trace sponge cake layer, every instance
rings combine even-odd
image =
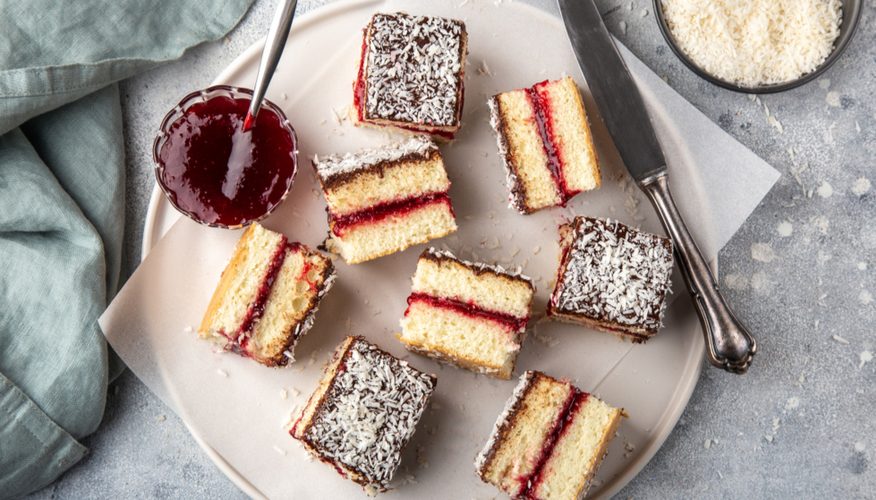
[[[447,235],[457,229],[448,191],[450,184],[439,149],[427,136],[415,136],[402,142],[378,148],[362,150],[358,152],[321,158],[315,157],[313,162],[327,202],[330,235],[325,244],[327,250],[341,255],[348,264],[359,263],[403,250],[407,247]]]
[[[398,339],[410,350],[453,363],[472,370],[497,376],[504,379],[510,378],[514,360],[520,348],[517,330],[504,321],[487,319],[467,312],[463,309],[445,305],[439,305],[422,297],[409,298],[409,305],[401,322],[402,332]]]
[[[455,231],[457,227],[449,199],[443,198],[428,204],[413,207],[406,211],[388,215],[377,221],[365,222],[347,227],[338,236],[333,228],[332,233],[325,243],[327,250],[338,254],[349,264],[359,263],[397,252],[414,245],[445,236]]]
[[[335,280],[334,267],[328,259],[300,244],[287,242],[286,236],[267,230],[257,223],[250,226],[239,241],[228,265],[224,271],[198,330],[199,336],[213,340],[225,348],[269,366],[282,366],[294,360],[294,348],[298,338],[311,327],[319,302]]]
[[[281,251],[287,240],[282,234],[269,231],[258,224],[252,224],[245,232],[236,245],[231,260],[222,274],[220,280],[208,306],[198,331],[199,335],[204,338],[214,338],[221,342],[229,339],[237,339],[249,308],[259,294],[259,290],[267,275],[276,254]]]
[[[470,370],[506,379],[511,377],[529,317],[535,289],[530,280],[524,276],[507,272],[499,266],[459,260],[449,252],[429,248],[421,254],[413,280],[413,290],[407,301],[409,305],[401,322],[402,332],[397,337],[409,350],[449,362]]]
[[[497,95],[489,101],[493,118],[491,122],[497,132],[508,176],[513,204],[523,213],[527,213],[551,206],[559,205],[563,202],[562,194],[558,189],[549,166],[549,159],[544,149],[536,122],[536,115],[525,90],[516,90]]]
[[[523,491],[527,479],[536,472],[545,442],[549,439],[554,425],[560,418],[568,403],[571,393],[570,386],[535,371],[528,371],[522,377],[515,392],[498,421],[492,437],[478,458],[478,473],[483,480],[514,496]]]
[[[533,479],[529,497],[548,500],[578,499],[587,488],[601,461],[605,455],[609,443],[614,436],[621,420],[622,410],[611,407],[595,397],[589,396],[575,408],[537,477]]]
[[[508,176],[508,181],[513,206],[524,214],[551,206],[564,205],[574,194],[599,187],[601,180],[591,133],[581,97],[575,82],[569,76],[559,80],[540,82],[529,88],[500,93],[488,101],[491,111],[491,124],[496,132],[500,151]]]
[[[601,179],[593,139],[581,95],[573,79],[568,76],[553,82],[542,82],[532,87],[541,97],[543,102],[548,104],[552,135],[551,139],[559,155],[561,174],[568,197],[583,191],[587,191],[600,187]]]
[[[566,382],[552,378],[539,372],[528,371],[523,375],[517,388],[500,416],[493,434],[475,464],[481,478],[516,498],[555,500],[574,500],[584,494],[619,424],[623,411],[612,407]]]
[[[333,265],[329,259],[315,252],[310,252],[300,245],[292,245],[287,248],[283,263],[271,289],[269,297],[259,320],[252,328],[247,350],[252,357],[266,365],[272,366],[286,364],[293,357],[295,343],[310,327],[320,299],[332,284],[335,275]]]
[[[529,316],[531,303],[533,298],[534,288],[530,281],[487,266],[467,264],[439,252],[427,251],[421,256],[413,280],[413,291],[437,297],[449,298],[472,304],[480,308],[491,311],[499,311],[505,314],[524,319]]]
[[[330,211],[337,216],[350,214],[366,209],[371,206],[417,196],[427,193],[444,193],[449,190],[450,184],[440,154],[436,151],[430,152],[426,158],[415,157],[404,161],[380,163],[358,172],[353,175],[324,184],[326,201]]]

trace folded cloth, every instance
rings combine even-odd
[[[177,58],[190,46],[221,37],[237,24],[253,0],[148,0],[0,1],[0,497],[17,497],[45,486],[83,457],[88,450],[77,441],[96,429],[104,412],[107,380],[107,347],[96,320],[118,288],[124,212],[124,157],[121,112],[117,82],[161,62]]]

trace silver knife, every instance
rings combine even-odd
[[[654,205],[663,225],[672,239],[676,258],[690,292],[702,326],[708,350],[707,355],[711,364],[734,373],[746,373],[756,351],[756,341],[743,325],[737,320],[721,294],[717,283],[700,251],[686,227],[669,191],[666,161],[640,93],[607,30],[593,0],[558,0],[559,5],[571,44],[603,120],[629,172]]]

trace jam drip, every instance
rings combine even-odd
[[[438,297],[418,292],[414,292],[408,297],[407,301],[409,308],[404,312],[407,317],[410,305],[416,302],[422,302],[427,304],[432,307],[448,309],[478,319],[485,319],[499,323],[508,327],[514,332],[522,331],[526,326],[529,318],[519,318],[511,315],[480,308],[472,302],[464,302],[449,298]]]
[[[289,244],[284,236],[281,243],[273,255],[267,270],[263,278],[255,299],[250,305],[238,330],[235,341],[242,351],[246,352],[249,341],[251,337],[251,331],[263,314],[274,283],[285,260],[288,251],[294,251],[297,247],[296,243]]]
[[[565,402],[562,410],[555,421],[541,449],[533,471],[527,476],[519,477],[520,489],[516,497],[528,500],[537,500],[534,494],[543,479],[544,468],[552,454],[557,443],[567,431],[571,421],[588,398],[589,394],[570,386],[570,392]]]
[[[576,193],[569,190],[563,176],[561,155],[556,143],[553,128],[553,118],[546,95],[539,90],[550,82],[546,81],[537,84],[530,88],[525,89],[529,101],[532,108],[542,145],[548,160],[548,167],[561,196],[561,204],[564,205]]]
[[[413,197],[380,203],[359,211],[345,215],[330,215],[331,230],[336,236],[343,237],[345,231],[349,228],[356,225],[378,222],[389,217],[403,215],[430,204],[445,203],[452,210],[449,195],[445,192]]]

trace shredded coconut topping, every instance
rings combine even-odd
[[[463,22],[437,17],[411,16],[404,13],[374,15],[368,29],[365,74],[365,111],[367,119],[380,119],[437,126],[453,126],[458,124],[458,105],[461,99],[462,69],[464,63],[465,29]]]
[[[307,432],[306,439],[327,459],[339,462],[345,466],[362,474],[368,482],[383,488],[388,484],[400,462],[402,449],[413,434],[435,386],[433,377],[417,370],[361,339],[357,339],[352,344],[340,371],[335,377],[331,388]]]
[[[561,310],[623,325],[640,327],[652,332],[659,328],[665,303],[665,297],[669,289],[672,266],[672,249],[670,240],[659,236],[637,231],[616,221],[605,220],[578,216],[571,225],[572,234],[564,271],[558,291],[554,298],[556,307]]]
[[[348,153],[341,155],[334,155],[321,158],[315,155],[313,159],[313,164],[320,178],[324,181],[336,176],[366,169],[381,163],[397,161],[407,156],[414,155],[425,157],[429,155],[432,151],[437,150],[437,146],[428,136],[416,135],[404,141],[376,148],[362,150],[354,153]]]
[[[679,47],[701,68],[720,79],[750,87],[787,82],[813,71],[827,59],[833,50],[843,19],[841,0],[661,0],[661,6],[667,23]]]
[[[452,259],[457,261],[468,267],[480,270],[487,270],[499,274],[503,274],[511,277],[528,281],[532,286],[533,282],[531,277],[516,271],[506,270],[503,266],[496,264],[490,264],[474,262],[459,258],[449,251],[445,250],[441,250],[431,247],[424,252],[436,257],[442,257]]]

